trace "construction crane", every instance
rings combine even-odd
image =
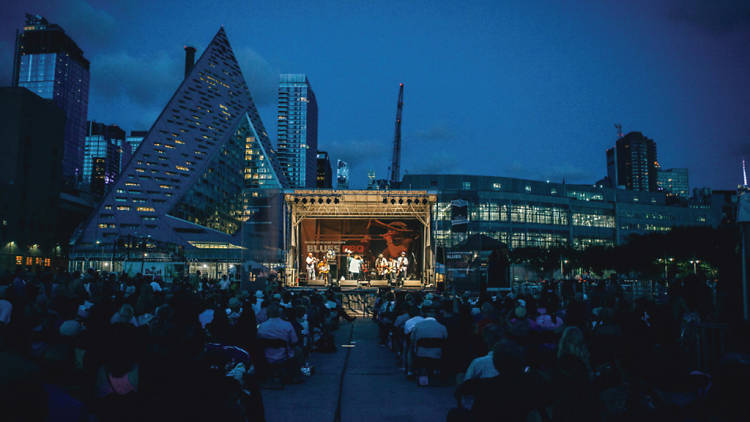
[[[404,84],[400,83],[397,107],[393,151],[390,180],[390,186],[393,188],[397,188],[400,183],[400,163],[401,141],[401,124],[403,104],[403,98]]]
[[[617,135],[618,139],[621,138],[623,138],[622,125],[618,123],[614,123],[616,124],[614,125],[617,131]]]

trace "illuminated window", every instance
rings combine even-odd
[[[155,212],[155,209],[152,207],[137,207],[137,211],[142,212]]]
[[[182,166],[175,166],[176,169],[184,171],[190,171],[190,169],[186,167]]]
[[[42,263],[43,262],[41,257],[35,257],[34,262],[35,265],[41,265]]]
[[[500,183],[492,183],[492,188],[495,190],[501,190],[502,188],[502,184]]]
[[[470,190],[471,188],[471,182],[467,181],[464,181],[462,184],[462,189],[465,190]]]
[[[531,192],[532,190],[532,189],[530,185],[526,185],[525,187],[525,191],[527,192]]]
[[[160,188],[163,189],[173,189],[173,187],[169,185],[165,185],[164,184],[160,185]]]
[[[120,211],[130,211],[130,206],[117,206],[117,210]]]
[[[45,258],[44,261],[44,266],[46,267],[50,267],[51,265],[51,259],[49,258]]]
[[[30,257],[26,257],[26,265],[29,266],[33,265],[33,258],[29,256]]]
[[[23,263],[23,256],[16,256],[16,265],[22,265]]]

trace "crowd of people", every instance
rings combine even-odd
[[[330,352],[334,350],[333,334],[340,317],[352,319],[342,311],[340,298],[332,291],[290,292],[278,286],[274,280],[268,280],[262,289],[255,290],[223,277],[217,281],[198,276],[166,283],[148,277],[90,271],[83,273],[74,272],[27,273],[20,271],[0,279],[0,404],[2,420],[90,420],[107,421],[130,420],[265,420],[260,385],[270,383],[282,388],[284,384],[304,382],[304,376],[312,373],[307,359],[312,352]]]
[[[710,369],[700,368],[695,358],[697,354],[711,352],[700,343],[698,327],[715,316],[710,297],[695,278],[673,282],[667,302],[657,302],[644,298],[634,300],[615,285],[600,284],[586,293],[557,294],[564,289],[548,282],[535,294],[463,294],[383,291],[378,297],[374,317],[379,325],[382,344],[391,348],[407,377],[413,377],[416,385],[455,382],[456,407],[447,416],[447,421],[533,420],[537,421],[626,420],[750,420],[750,412],[742,400],[750,374],[747,338],[734,332],[724,338],[724,352]]]

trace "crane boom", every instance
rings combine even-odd
[[[391,187],[398,187],[400,180],[400,163],[401,141],[401,126],[403,103],[403,98],[404,84],[400,83],[397,107],[393,151],[390,180]]]

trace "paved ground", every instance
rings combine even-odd
[[[311,361],[315,367],[315,375],[306,378],[305,384],[287,386],[282,390],[262,390],[267,421],[336,421],[340,393],[340,422],[391,421],[444,421],[448,410],[456,405],[453,396],[453,387],[418,387],[413,380],[407,380],[396,364],[394,355],[386,348],[378,345],[376,324],[367,320],[357,320],[352,324],[344,323],[337,331],[337,352],[332,354],[313,353]],[[340,347],[345,344],[352,344],[352,348]]]

